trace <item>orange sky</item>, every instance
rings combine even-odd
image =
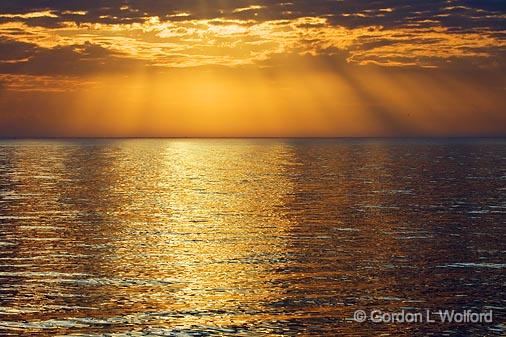
[[[414,1],[395,2],[329,1],[320,0],[279,3],[272,1],[176,1],[166,4],[150,1],[103,0],[99,6],[83,1],[26,1],[0,5],[0,137],[71,136],[186,136],[483,136],[506,135],[504,28],[505,6],[492,1],[436,1],[427,5]]]

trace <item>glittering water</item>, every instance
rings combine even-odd
[[[216,335],[415,336],[427,335],[474,336],[506,334],[506,142],[499,140],[407,141],[350,140],[330,141],[164,140],[126,140],[114,141],[0,141],[0,336],[212,336]],[[351,319],[356,309],[385,311],[444,309],[494,311],[493,324],[391,324],[357,323]]]

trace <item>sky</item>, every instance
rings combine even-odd
[[[143,0],[11,0],[0,2],[0,137],[331,137],[406,136],[506,136],[506,2],[502,0],[390,1],[315,0],[257,1],[206,0],[165,1]]]

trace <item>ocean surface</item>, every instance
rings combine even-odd
[[[506,336],[506,140],[340,140],[88,140],[0,141],[0,336],[483,336]],[[482,313],[493,311],[492,323],[393,323],[355,322],[354,312],[378,310],[385,313],[451,310]]]

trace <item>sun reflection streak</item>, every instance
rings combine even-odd
[[[233,143],[216,140],[211,147],[206,141],[181,141],[159,142],[157,153],[155,140],[145,147],[140,141],[135,147],[118,145],[117,151],[131,160],[105,164],[108,153],[98,162],[107,165],[103,172],[98,172],[97,179],[106,178],[105,172],[117,172],[116,180],[102,190],[104,200],[115,195],[119,203],[107,205],[108,215],[97,220],[95,229],[104,231],[109,238],[102,265],[82,283],[91,285],[98,281],[114,295],[128,294],[130,301],[142,306],[145,310],[152,308],[162,315],[168,312],[179,313],[178,326],[227,326],[251,323],[247,315],[241,315],[242,306],[247,305],[253,310],[262,310],[266,304],[276,300],[278,290],[270,284],[272,267],[286,259],[286,237],[290,235],[291,223],[284,211],[293,189],[293,183],[287,176],[289,168],[294,165],[294,154],[289,146],[250,142]],[[130,203],[128,191],[156,191]],[[142,169],[150,166],[148,177]],[[141,291],[146,288],[150,289],[149,294]],[[80,219],[88,219],[84,213]],[[218,306],[222,314],[215,311]],[[84,193],[92,193],[88,188]]]
[[[285,244],[283,238],[290,229],[290,224],[279,210],[283,208],[286,199],[292,188],[291,183],[284,175],[285,166],[294,159],[288,149],[275,145],[267,147],[272,157],[265,157],[259,150],[259,144],[242,144],[240,150],[233,144],[216,142],[211,148],[204,142],[176,142],[166,149],[171,169],[170,173],[180,188],[179,193],[170,193],[167,200],[172,210],[169,222],[173,230],[171,241],[177,263],[185,268],[183,275],[178,276],[186,287],[180,291],[193,295],[180,299],[187,309],[200,307],[204,310],[209,310],[217,305],[225,311],[241,310],[235,305],[244,301],[259,309],[265,301],[277,295],[267,283],[269,271],[255,265],[255,260],[282,258]],[[203,240],[212,236],[214,240]],[[239,242],[236,237],[243,237]]]

